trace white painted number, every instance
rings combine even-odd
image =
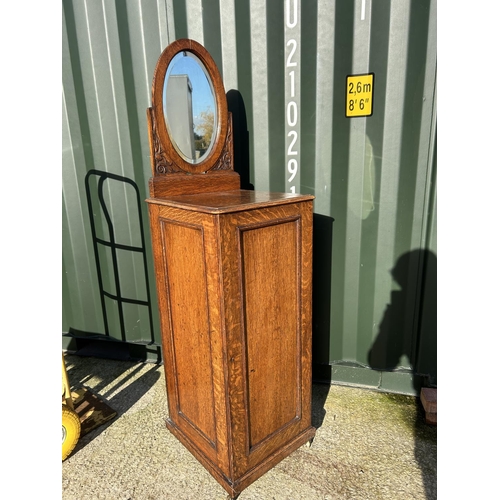
[[[288,155],[296,155],[299,153],[295,150],[293,150],[293,145],[294,147],[296,140],[297,142],[298,133],[295,131],[293,130],[288,133],[288,137],[292,136],[293,138],[288,148]]]
[[[290,0],[286,0],[286,11],[287,27],[290,28],[294,28],[297,24],[297,0],[293,0],[293,20],[291,20],[290,15]]]
[[[296,160],[294,159],[290,159],[288,162],[288,171],[291,175],[292,174],[288,180],[290,182],[294,179],[297,173],[298,169],[298,164]]]
[[[291,45],[292,45],[292,48],[287,59],[287,67],[293,67],[297,66],[297,62],[293,62],[292,59],[297,47],[297,43],[295,39],[290,39],[287,43],[287,47]]]
[[[290,79],[291,97],[294,98],[295,96],[295,71],[292,71],[289,73]]]
[[[287,110],[287,121],[288,125],[292,127],[296,125],[297,123],[297,105],[295,101],[291,101],[288,103]]]
[[[296,87],[300,93],[300,75],[298,63],[296,59],[296,54],[300,53],[300,49],[297,40],[293,35],[294,28],[298,27],[299,15],[299,0],[285,0],[285,5],[286,27],[285,33],[286,47],[286,68],[298,68],[293,70],[288,71],[289,83],[289,92],[286,97],[290,99],[286,104],[286,126],[288,130],[287,135],[287,179],[290,184],[296,177],[299,171],[299,151],[297,147],[299,143],[299,134],[297,130],[289,130],[298,126],[299,116],[299,111],[298,104],[296,100]],[[290,193],[296,193],[296,185],[289,186],[288,187]],[[300,177],[295,181],[300,183]],[[289,158],[292,156],[296,158]]]

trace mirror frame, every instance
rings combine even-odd
[[[228,114],[226,97],[222,79],[215,62],[206,49],[196,41],[188,39],[179,39],[168,45],[159,57],[153,76],[152,91],[152,136],[155,168],[154,175],[169,173],[183,172],[192,174],[197,173],[205,173],[214,168],[223,169],[218,163],[226,148],[226,141],[228,133]],[[177,151],[168,132],[164,110],[163,95],[166,73],[171,61],[178,53],[184,51],[191,52],[200,60],[205,67],[206,72],[211,80],[215,94],[214,99],[217,110],[217,127],[214,132],[212,148],[205,158],[197,163],[191,163],[185,160]]]

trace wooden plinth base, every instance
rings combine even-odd
[[[228,493],[232,499],[235,499],[242,491],[298,448],[305,444],[313,439],[316,431],[315,427],[311,427],[307,429],[273,454],[269,455],[266,459],[239,478],[228,478],[219,468],[203,455],[195,445],[182,433],[179,430],[171,420],[167,419],[166,424],[168,429],[192,454],[208,471]]]

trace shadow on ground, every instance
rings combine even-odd
[[[303,446],[287,457],[243,491],[237,500],[286,500],[303,498],[309,500],[431,500],[436,498],[437,456],[436,428],[425,425],[418,398],[337,385],[313,384],[312,421],[317,431],[311,447]],[[62,500],[129,499],[226,500],[227,494],[209,473],[165,427],[167,412],[166,388],[163,367],[155,364],[68,356],[68,374],[72,385],[87,387],[119,413],[109,424],[91,432],[62,465]]]
[[[89,443],[103,432],[118,418],[125,414],[128,410],[144,397],[160,378],[160,370],[164,369],[161,365],[150,363],[139,363],[132,361],[108,361],[97,358],[65,355],[66,366],[70,385],[73,392],[83,387],[88,390],[117,413],[116,417],[81,437],[76,446],[73,454],[84,448]]]

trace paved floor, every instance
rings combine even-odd
[[[298,449],[242,492],[237,500],[331,500],[335,499],[384,500],[429,500],[437,498],[437,427],[426,425],[419,400],[414,397],[380,393],[368,390],[339,386],[313,385],[313,423],[318,429],[312,446]],[[67,355],[66,362],[72,388],[86,387],[119,413],[116,418],[81,438],[72,454],[62,465],[62,500],[157,500],[164,499],[187,500],[215,500],[228,498],[226,492],[185,448],[167,430],[164,423],[167,410],[163,366],[149,363],[137,363]]]

